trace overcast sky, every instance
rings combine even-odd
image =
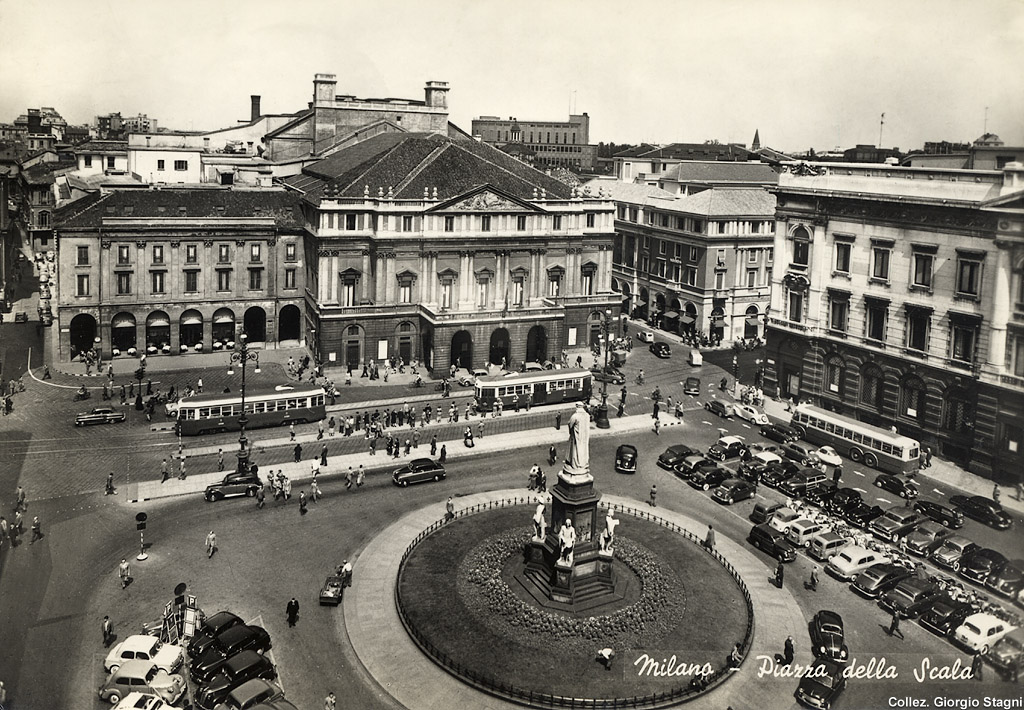
[[[206,131],[249,118],[249,94],[261,94],[263,112],[290,113],[306,108],[317,71],[337,74],[337,93],[422,99],[426,80],[448,80],[450,119],[468,132],[472,117],[487,115],[546,120],[564,120],[572,105],[591,116],[591,142],[701,142],[708,139],[749,144],[757,128],[763,144],[784,150],[825,149],[879,141],[879,117],[886,113],[882,144],[908,150],[928,140],[970,141],[983,134],[988,106],[988,129],[1015,146],[1024,144],[1024,8],[1022,0],[848,0],[699,0],[448,0],[397,2],[221,0],[48,0],[44,3],[0,0],[0,122],[11,122],[28,107],[53,106],[71,123],[90,123],[97,113],[148,114],[165,127]]]

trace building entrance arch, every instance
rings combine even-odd
[[[745,312],[744,329],[744,333],[743,337],[746,339],[754,339],[759,337],[759,311],[757,306],[752,304],[748,306]]]
[[[88,351],[94,347],[95,340],[97,333],[97,324],[96,320],[92,315],[83,313],[75,316],[71,321],[69,330],[70,332],[70,338],[71,354],[72,358],[81,353]]]
[[[402,363],[408,365],[412,363],[414,356],[416,333],[415,325],[409,321],[402,321],[396,328],[397,349],[398,355]]]
[[[504,328],[497,328],[492,333],[490,339],[489,362],[496,365],[503,365],[507,368],[509,364],[510,349],[510,339],[508,331]]]
[[[283,307],[279,313],[278,334],[278,341],[299,341],[301,333],[301,313],[299,309],[296,305],[290,304]]]
[[[266,312],[262,307],[256,306],[252,306],[245,311],[243,318],[243,328],[249,342],[252,343],[266,341]]]
[[[539,325],[535,325],[529,330],[527,338],[526,357],[526,362],[537,362],[543,364],[548,358],[548,340],[545,327]]]
[[[204,329],[202,314],[198,310],[190,309],[183,312],[180,318],[179,333],[180,342],[182,346],[194,347],[199,345],[201,350],[201,345],[203,341]]]
[[[161,310],[151,312],[147,318],[146,325],[146,340],[147,352],[162,352],[166,353],[170,352],[170,320],[168,314]]]
[[[131,313],[125,312],[117,313],[112,319],[111,324],[111,343],[113,348],[123,353],[127,353],[130,348],[137,348],[137,325],[135,316]]]
[[[235,340],[235,317],[234,312],[230,309],[225,307],[216,310],[213,316],[212,333],[213,340],[217,343],[226,344]]]
[[[363,329],[357,325],[349,325],[344,331],[342,344],[343,348],[344,361],[347,367],[358,372],[361,369],[363,361]]]
[[[473,342],[471,332],[464,330],[460,330],[453,335],[451,341],[450,364],[469,369],[473,369]]]

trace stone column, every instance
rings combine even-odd
[[[329,261],[328,269],[330,276],[329,283],[328,300],[333,303],[338,303],[338,284],[339,280],[338,263],[338,257],[332,252]]]
[[[382,252],[378,252],[376,256],[377,260],[377,268],[375,276],[375,301],[378,305],[385,303],[385,287],[388,276],[387,271],[387,261],[386,254]]]
[[[987,361],[990,367],[998,373],[1005,372],[1006,366],[1007,324],[1009,320],[1011,311],[1010,300],[1011,296],[1010,277],[1010,246],[1003,242],[996,241],[996,263],[992,310],[989,322],[990,335]]]
[[[361,272],[359,288],[359,294],[360,302],[364,302],[370,300],[372,296],[370,289],[371,283],[371,275],[372,267],[370,257],[370,253],[368,249],[361,250]]]
[[[429,253],[427,272],[424,277],[429,279],[428,303],[436,307],[438,295],[437,256],[436,252]]]
[[[384,291],[385,303],[392,304],[397,301],[396,293],[397,285],[395,276],[396,272],[395,261],[396,256],[394,252],[387,253],[386,265],[387,263],[386,272],[387,271]]]

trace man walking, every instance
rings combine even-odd
[[[712,525],[709,524],[707,534],[704,543],[705,548],[710,552],[714,551],[715,545],[715,534]]]
[[[301,460],[302,448],[300,443],[296,443],[294,450],[294,462],[299,463]]]
[[[265,504],[265,494],[264,487],[262,486],[256,491],[256,500],[258,509],[262,509]]]
[[[104,616],[102,622],[101,628],[103,637],[103,643],[105,648],[110,646],[114,636],[112,628],[112,624],[108,616]]]
[[[212,558],[212,557],[217,549],[216,538],[215,532],[211,530],[206,537],[205,541],[205,545],[208,558]]]
[[[292,423],[288,426],[290,426],[290,441],[294,442],[296,434],[295,433],[295,427],[294,423]]]
[[[224,460],[223,449],[219,447],[218,452],[218,471],[223,472],[224,470]]]
[[[555,426],[556,430],[560,430],[562,419],[562,414],[561,412],[557,412],[555,416]]]
[[[113,480],[114,476],[113,472],[110,472],[106,480],[105,489],[105,495],[117,494],[116,489],[115,491]]]
[[[432,435],[430,446],[430,456],[432,457],[436,455],[437,447],[437,439],[436,435]]]
[[[31,527],[31,535],[30,544],[32,544],[38,539],[42,538],[41,528],[41,524],[39,520],[38,516],[34,516],[33,521]]]
[[[327,446],[328,445],[324,444],[321,451],[320,462],[321,467],[327,467],[327,459],[328,453]]]
[[[16,510],[27,511],[26,494],[22,486],[18,486],[16,494]]]
[[[649,495],[649,502],[652,507],[656,507],[657,486],[656,485],[652,485]]]
[[[891,637],[897,634],[902,641],[905,637],[899,627],[900,623],[900,617],[898,612],[894,611],[892,615],[890,625],[888,629],[888,633]]]
[[[166,457],[164,457],[161,464],[161,483],[165,482],[169,479],[169,474],[168,463]]]
[[[288,603],[286,607],[286,614],[289,627],[294,627],[296,624],[299,612],[299,604],[296,598],[294,596]]]
[[[130,567],[128,562],[123,558],[119,564],[118,573],[121,583],[122,589],[126,588],[129,582],[130,576]]]
[[[307,512],[307,501],[305,491],[300,491],[299,504],[300,515],[305,515]]]
[[[438,459],[440,463],[445,463],[447,454],[446,445],[442,444],[440,450],[439,458]]]
[[[325,699],[324,704],[324,710],[336,710],[337,706],[336,698],[334,692],[329,692]],[[349,373],[349,377],[352,375]]]
[[[362,486],[364,482],[365,470],[362,464],[360,464],[356,476],[356,487],[358,488]]]
[[[484,434],[485,424],[483,420],[482,420],[478,422],[478,438],[483,438]]]
[[[777,564],[775,572],[775,583],[778,589],[782,589],[784,581],[784,568],[781,559]]]
[[[793,663],[795,656],[795,648],[792,635],[786,637],[787,638],[784,644],[784,650],[783,654],[776,654],[775,659],[777,663],[784,665],[790,665]]]
[[[186,464],[185,457],[181,456],[180,460],[179,469],[179,476],[178,476],[180,480],[186,480]]]

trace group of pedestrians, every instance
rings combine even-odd
[[[21,537],[25,533],[24,520],[27,509],[27,502],[25,490],[22,486],[18,486],[15,497],[15,503],[10,522],[5,516],[0,515],[0,547],[6,541],[12,549],[21,543]],[[31,536],[29,543],[32,544],[43,537],[41,530],[41,524],[38,516],[34,516],[30,525]]]

